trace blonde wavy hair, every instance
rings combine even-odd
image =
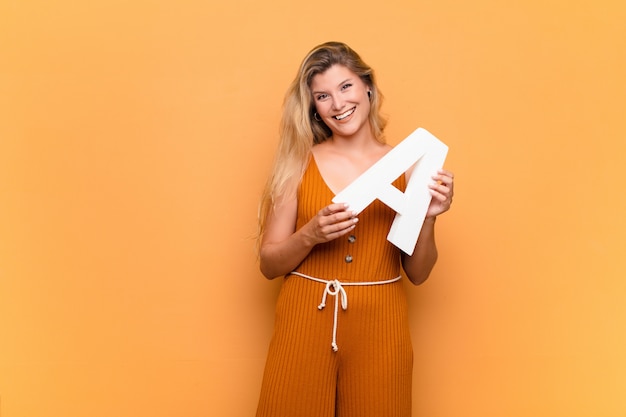
[[[384,129],[387,122],[380,112],[383,97],[377,86],[372,68],[367,65],[354,50],[344,43],[338,42],[327,42],[313,48],[302,61],[296,76],[286,92],[279,132],[279,142],[272,169],[261,198],[258,223],[258,241],[262,238],[266,224],[267,216],[284,195],[295,193],[308,163],[313,145],[324,142],[332,136],[332,132],[324,122],[316,120],[314,116],[316,109],[310,89],[311,83],[315,75],[323,73],[334,65],[343,65],[359,76],[371,90],[369,120],[373,135],[379,142],[384,143]]]

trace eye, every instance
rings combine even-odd
[[[319,94],[316,96],[316,100],[319,101],[321,101],[327,98],[329,96],[326,94]]]
[[[343,90],[350,89],[348,88],[352,87],[353,84],[349,83],[344,84],[341,88]]]

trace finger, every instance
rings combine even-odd
[[[354,225],[358,222],[358,218],[351,213],[336,213],[328,218],[333,220],[328,224],[328,227],[331,232],[335,232],[343,230],[350,227]]]
[[[449,197],[445,194],[438,191],[434,189],[431,189],[430,192],[431,196],[435,199],[440,202],[445,202],[448,198]]]
[[[352,218],[348,220],[328,226],[328,230],[326,236],[327,240],[332,240],[344,235],[348,233],[353,230],[358,222],[358,218]]]
[[[332,204],[321,209],[316,216],[313,223],[313,234],[319,242],[327,242],[337,238],[347,233],[353,229],[358,221],[355,212],[347,210],[348,205],[341,203],[339,204]]]
[[[332,215],[332,214],[346,211],[349,209],[349,205],[346,203],[333,203],[323,208],[320,212],[321,215],[326,216]]]
[[[447,185],[451,185],[453,183],[454,179],[454,175],[452,172],[441,169],[442,170],[438,170],[437,174],[433,175],[432,178],[434,181],[443,183]]]
[[[452,183],[448,184],[441,182],[437,182],[429,184],[430,191],[433,192],[433,191],[438,193],[444,195],[444,196],[451,195],[453,191]]]
[[[448,185],[435,183],[436,184],[430,184],[429,188],[431,189],[429,191],[433,198],[434,198],[441,202],[446,202],[447,199],[450,203],[453,196],[453,190],[452,185]]]

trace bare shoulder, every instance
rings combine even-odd
[[[267,216],[266,222],[266,226],[262,241],[262,246],[267,243],[272,243],[284,240],[295,231],[296,227],[297,213],[297,193],[291,186],[286,193],[278,197]]]

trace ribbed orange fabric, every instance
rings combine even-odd
[[[402,281],[387,284],[368,286],[344,286],[348,300],[348,310],[339,309],[337,324],[337,353],[331,349],[332,334],[334,319],[334,296],[328,296],[326,309],[317,310],[326,285],[295,275],[288,275],[285,279],[277,302],[274,334],[270,346],[256,417],[410,417],[413,355],[409,331],[406,298]],[[398,249],[387,241],[386,236],[396,213],[377,200],[365,209],[359,216],[359,222],[352,234],[315,247],[306,259],[296,268],[297,272],[326,280],[338,280],[342,282],[371,282],[388,280],[400,275],[400,255]],[[334,195],[322,178],[315,162],[312,158],[299,188],[297,228],[301,227],[330,202]],[[394,184],[404,190],[404,176]]]

